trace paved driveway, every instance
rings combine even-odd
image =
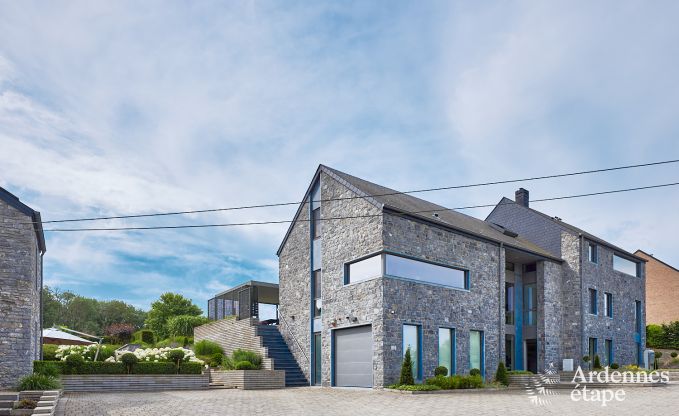
[[[350,389],[304,388],[261,391],[228,390],[182,391],[155,393],[79,393],[66,395],[63,409],[68,416],[84,416],[135,415],[144,416],[165,415],[187,415],[192,416],[215,415],[262,415],[271,416],[322,415],[326,416],[343,415],[397,416],[414,415],[418,416],[459,414],[494,415],[585,415],[613,414],[620,415],[675,414],[679,406],[679,384],[661,388],[627,388],[625,400],[602,407],[600,403],[571,401],[570,391],[564,391],[555,396],[545,396],[550,402],[542,405],[533,404],[526,393],[520,392],[423,395],[406,395],[382,391]]]

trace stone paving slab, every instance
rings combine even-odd
[[[488,393],[443,395],[400,395],[377,390],[363,389],[294,388],[280,390],[250,391],[221,389],[197,391],[102,393],[68,393],[63,399],[64,414],[71,416],[110,416],[237,415],[287,416],[322,415],[326,416],[365,415],[375,416],[468,414],[509,416],[516,415],[618,415],[675,414],[679,404],[679,384],[663,388],[631,388],[625,391],[625,400],[621,402],[612,402],[603,407],[597,402],[573,402],[569,392],[559,391],[557,395],[540,396],[546,402],[539,405],[533,404],[528,394],[519,391],[507,394]]]

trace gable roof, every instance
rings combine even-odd
[[[560,219],[550,216],[532,208],[519,204],[515,201],[504,196],[489,214],[486,219],[487,220],[498,207],[502,205],[511,204],[527,210],[532,213],[539,215],[551,221],[565,229],[577,234],[581,234],[587,239],[602,245],[613,249],[625,255],[640,261],[648,261],[640,257],[607,241],[585,231],[577,227],[567,223]]]
[[[413,218],[444,228],[470,235],[496,243],[502,243],[509,247],[541,256],[556,261],[562,261],[559,257],[536,245],[531,242],[501,228],[478,219],[413,196],[367,181],[323,165],[320,165],[305,195],[304,201],[308,198],[312,185],[322,171],[351,190],[359,197],[363,198],[382,211],[388,211],[396,214]],[[276,254],[280,253],[294,225],[294,221],[290,226]],[[302,203],[294,218],[295,222],[302,208]]]
[[[19,198],[0,186],[0,199],[24,214],[30,217],[33,224],[38,242],[38,247],[43,254],[46,250],[44,235],[42,225],[40,213],[34,210],[20,201]]]
[[[641,254],[675,271],[675,272],[679,272],[679,269],[678,269],[671,265],[657,258],[651,254],[647,253],[641,249],[637,249],[634,254],[638,256]],[[652,261],[650,260],[646,259],[648,260],[646,261]]]

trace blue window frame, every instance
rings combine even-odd
[[[594,361],[594,358],[597,354],[598,348],[598,344],[597,346],[598,341],[597,338],[590,337],[589,340],[589,347],[588,354],[590,357],[590,365],[593,365]]]
[[[607,317],[613,318],[613,298],[611,293],[605,293],[604,299],[604,303],[605,315]]]
[[[613,342],[611,339],[607,339],[605,341],[606,363],[609,367],[614,361],[614,355]]]
[[[590,314],[597,315],[598,313],[598,309],[597,298],[598,298],[596,289],[590,288],[589,291],[590,307],[590,311],[589,309]]]
[[[411,356],[413,375],[416,380],[422,380],[422,330],[421,325],[413,324],[403,324],[403,339],[402,354],[404,358],[409,347]]]
[[[484,335],[483,331],[472,330],[470,331],[469,346],[469,366],[470,370],[475,368],[480,369],[481,375],[485,377],[485,354]]]
[[[598,263],[598,246],[595,244],[590,242],[589,244],[588,255],[589,261],[596,264]]]
[[[454,328],[440,327],[438,333],[438,366],[445,366],[448,370],[448,376],[456,373],[456,334]]]

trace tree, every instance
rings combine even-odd
[[[509,384],[509,380],[505,365],[502,361],[500,361],[495,375],[495,381],[502,384],[503,385],[508,386]]]
[[[161,295],[159,300],[152,303],[151,308],[147,315],[146,321],[146,325],[156,333],[161,338],[167,338],[170,334],[167,326],[167,322],[171,317],[183,315],[199,316],[202,315],[202,310],[197,306],[193,304],[191,300],[186,298],[182,295],[168,292]]]
[[[125,323],[115,323],[108,326],[105,331],[106,335],[111,337],[114,343],[127,343],[131,340],[132,335],[135,331],[135,327],[133,324]]]
[[[101,327],[105,328],[112,324],[121,323],[127,323],[133,325],[137,329],[142,328],[146,317],[146,312],[136,308],[133,306],[119,300],[113,300],[100,302],[99,303]]]
[[[412,370],[413,365],[410,348],[409,346],[406,350],[405,356],[402,365],[399,382],[400,385],[414,385],[413,368]]]

